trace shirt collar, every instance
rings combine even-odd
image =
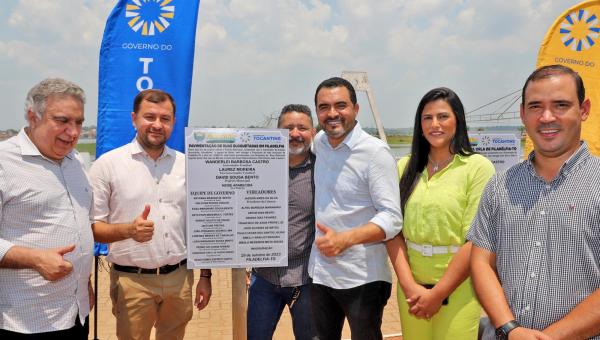
[[[464,155],[458,153],[456,154],[455,154],[453,159],[451,163],[457,162],[458,161],[464,163],[466,163],[469,156],[473,155],[474,154]]]
[[[333,149],[337,149],[344,143],[349,149],[353,149],[359,142],[361,135],[362,129],[360,124],[357,120],[356,123],[352,130],[348,133],[342,142],[336,147],[332,147],[330,143],[327,135],[323,129],[324,136],[323,141],[324,144]]]
[[[130,144],[130,149],[131,155],[135,155],[140,154],[147,155],[147,153],[139,143],[137,139],[137,134],[136,136]],[[161,159],[168,156],[169,157],[174,157],[176,152],[165,144],[162,155],[157,159]]]
[[[466,163],[469,156],[474,154],[467,155],[463,155],[459,153],[452,155],[452,160],[442,169],[441,169],[433,175],[447,171],[445,170],[453,167],[458,166],[458,163]],[[425,176],[425,178],[429,178],[429,176],[427,172],[426,165],[425,167],[421,173],[422,176]]]
[[[352,130],[351,130],[343,141],[342,143],[346,144],[347,145],[349,149],[353,149],[359,142],[361,136],[362,128],[359,122],[357,120],[356,123]]]
[[[27,134],[24,126],[20,131],[17,136],[17,142],[23,156],[39,156],[49,160],[53,162],[57,162],[50,159],[42,154],[37,147],[31,140]],[[72,159],[74,156],[74,150],[71,150],[64,158]]]
[[[298,165],[291,167],[290,168],[290,169],[294,169],[303,168],[315,162],[315,155],[311,152],[309,152],[309,154],[303,162]]]
[[[561,175],[567,175],[571,172],[576,169],[591,156],[589,149],[587,145],[584,141],[580,141],[580,146],[569,158],[561,167],[558,173],[557,177]],[[534,164],[533,166],[533,161],[535,157],[535,150],[529,154],[526,162],[529,168],[532,173],[536,174]]]

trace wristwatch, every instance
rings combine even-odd
[[[512,320],[508,322],[499,327],[495,330],[495,338],[498,340],[507,340],[508,338],[508,334],[513,330],[518,327],[522,327],[521,326],[516,320]]]

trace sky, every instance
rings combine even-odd
[[[467,112],[521,88],[524,81],[534,68],[540,43],[556,18],[578,2],[561,0],[373,0],[201,0],[198,18],[189,126],[206,127],[243,127],[257,125],[289,103],[307,104],[314,111],[314,91],[320,82],[345,70],[367,72],[377,107],[385,128],[411,127],[419,100],[429,90],[443,85],[452,89],[461,97]],[[96,125],[98,66],[98,54],[106,19],[117,0],[3,0],[0,14],[0,100],[3,104],[0,114],[0,129],[18,129],[25,124],[23,108],[26,93],[34,84],[47,77],[63,77],[79,84],[87,93],[85,125]],[[366,95],[361,92],[358,97],[360,106],[359,119],[364,127],[373,127],[374,123]]]

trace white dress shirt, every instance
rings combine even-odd
[[[43,249],[63,247],[75,244],[75,249],[63,257],[73,265],[73,271],[62,279],[50,282],[33,269],[18,269],[0,268],[0,329],[23,333],[42,333],[68,329],[74,326],[78,315],[82,323],[89,312],[88,284],[93,258],[93,239],[89,215],[92,197],[91,189],[80,158],[74,150],[68,154],[60,164],[43,156],[22,129],[17,136],[0,143],[0,261],[12,246]]]
[[[169,264],[176,264],[186,258],[185,221],[186,211],[185,158],[183,154],[166,146],[162,155],[156,160],[152,160],[135,139],[132,142],[103,155],[94,162],[90,170],[90,179],[94,194],[92,217],[95,221],[101,221],[112,224],[123,223],[130,223],[143,212],[146,203],[151,207],[148,219],[154,221],[154,234],[150,241],[142,243],[129,239],[111,243],[107,260],[120,265],[147,268],[156,268]]]
[[[324,131],[319,132],[315,138],[314,147],[317,158],[315,168],[315,205],[316,221],[339,232],[349,230],[371,222],[380,227],[385,233],[385,240],[391,239],[401,231],[402,219],[399,198],[399,184],[396,163],[389,151],[389,147],[380,140],[365,133],[358,122],[354,128],[336,148],[331,147]],[[346,289],[377,281],[393,282],[389,268],[387,251],[382,241],[373,243],[354,245],[337,256],[329,257],[322,255],[314,243],[309,264],[309,273],[315,283],[338,289]],[[322,236],[321,232],[317,229],[316,238]]]

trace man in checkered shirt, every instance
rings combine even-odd
[[[49,78],[38,83],[28,92],[25,103],[25,115],[28,125],[21,130],[18,135],[0,143],[0,339],[65,339],[88,340],[88,316],[93,303],[93,293],[89,280],[93,257],[93,237],[90,222],[90,210],[92,203],[92,191],[84,169],[82,159],[74,148],[80,136],[84,117],[85,93],[78,85],[60,78]]]
[[[586,144],[580,140],[581,126],[590,113],[590,100],[585,98],[585,90],[580,76],[568,67],[553,65],[540,68],[530,75],[522,90],[521,119],[534,145],[534,150],[526,160],[491,178],[481,199],[479,210],[467,238],[472,241],[471,270],[474,286],[480,301],[495,327],[497,339],[600,339],[600,159],[591,155]]]

